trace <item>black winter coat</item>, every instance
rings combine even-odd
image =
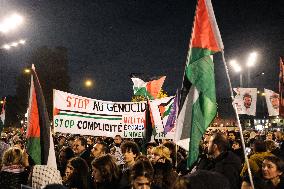
[[[222,174],[229,180],[231,189],[239,189],[241,184],[240,174],[242,166],[240,158],[232,152],[228,151],[221,154],[216,158],[212,160],[205,159],[201,160],[197,168],[197,169],[204,170],[214,171]]]
[[[26,185],[28,180],[28,176],[29,176],[27,171],[26,171],[19,173],[15,173],[3,171],[1,171],[0,174],[0,188],[3,189],[19,189],[21,188],[21,184]]]

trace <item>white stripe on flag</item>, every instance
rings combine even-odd
[[[57,169],[56,158],[55,154],[55,150],[54,145],[52,133],[50,128],[50,144],[48,157],[47,164],[49,167],[52,167]]]
[[[187,150],[189,149],[189,144],[191,127],[192,115],[192,109],[193,105],[197,100],[199,96],[199,92],[196,87],[192,85],[185,100],[179,115],[177,119],[176,130],[174,141],[176,142],[176,144],[182,147]]]

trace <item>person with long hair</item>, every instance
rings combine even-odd
[[[115,158],[108,154],[106,155],[99,157],[92,162],[92,168],[93,172],[92,173],[94,185],[95,185],[96,189],[113,189],[117,188],[118,185],[120,180],[120,176],[121,176],[119,168],[114,159]]]
[[[173,169],[172,158],[171,160],[170,154],[171,154],[169,149],[166,147],[162,145],[160,146],[154,147],[152,151],[152,161],[154,169],[153,186],[165,189],[170,189],[178,176],[178,175]]]
[[[27,184],[28,178],[28,174],[29,176],[28,170],[24,169],[28,166],[28,155],[23,151],[19,148],[15,147],[10,148],[4,152],[4,154],[2,158],[2,167],[0,173],[0,184],[1,188],[20,188],[22,183],[23,184]]]
[[[72,158],[73,156],[74,158],[74,153],[72,149],[69,147],[63,146],[59,152],[58,159],[58,168],[60,172],[62,177],[64,176],[68,160]]]
[[[85,160],[79,157],[74,157],[69,160],[66,167],[65,176],[63,180],[64,185],[69,188],[88,189],[90,189],[91,188],[88,165],[87,164]]]

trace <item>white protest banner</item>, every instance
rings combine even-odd
[[[255,115],[256,113],[256,109],[257,93],[257,89],[255,88],[234,88],[234,91],[237,93],[234,99],[234,102],[232,103],[235,103],[237,108],[237,113],[240,114]]]
[[[175,127],[170,131],[165,134],[164,132],[169,116],[170,112],[174,102],[174,96],[171,97],[166,97],[161,99],[151,100],[149,102],[153,120],[157,134],[155,135],[155,139],[165,139],[163,138],[169,139],[174,139]]]
[[[269,116],[278,116],[279,114],[279,94],[278,94],[275,92],[271,90],[265,89],[264,88],[265,97],[268,110]]]
[[[101,136],[113,137],[118,134],[125,138],[142,138],[143,136],[145,119],[146,102],[117,102],[103,101],[79,96],[57,90],[53,90],[53,105],[54,109],[53,116],[54,131],[57,132],[86,135]]]

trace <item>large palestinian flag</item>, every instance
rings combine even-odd
[[[29,107],[28,111],[27,134],[27,150],[29,154],[35,163],[35,164],[48,165],[56,168],[56,162],[54,148],[53,140],[51,134],[50,135],[51,126],[47,111],[43,94],[39,80],[34,67],[32,67],[31,85],[30,90]]]
[[[213,62],[210,56],[224,48],[223,46],[221,38],[215,18],[212,5],[210,0],[198,0],[194,21],[192,36],[187,57],[183,83],[181,94],[181,98],[179,106],[179,113],[177,121],[177,130],[175,138],[178,144],[183,146],[189,150],[188,163],[188,168],[197,160],[199,152],[199,143],[204,133],[215,116],[217,111],[215,87],[214,68]]]

